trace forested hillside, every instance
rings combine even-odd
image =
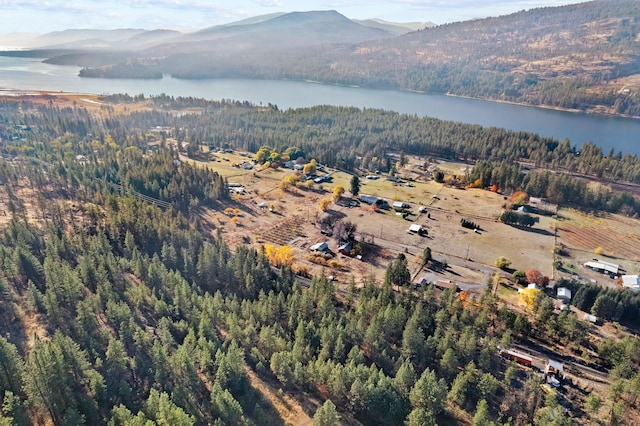
[[[597,0],[592,2],[553,8],[540,8],[505,16],[444,25],[391,39],[357,45],[352,48],[336,49],[319,48],[315,51],[304,52],[304,59],[292,64],[289,77],[305,76],[317,80],[338,83],[452,94],[565,108],[626,114],[640,116],[637,77],[640,71],[640,49],[638,41],[640,30],[640,5],[634,0]]]
[[[477,298],[456,297],[454,289],[439,292],[432,285],[417,289],[409,285],[406,256],[400,254],[391,262],[384,277],[372,277],[341,291],[324,275],[300,281],[289,268],[273,269],[263,252],[241,247],[232,252],[214,230],[203,227],[201,212],[236,206],[229,198],[226,182],[216,173],[177,161],[175,150],[163,139],[151,149],[149,128],[171,129],[176,140],[252,149],[264,144],[297,146],[337,165],[350,149],[363,158],[347,162],[377,162],[370,149],[430,149],[443,144],[450,155],[471,155],[463,151],[492,138],[512,141],[498,146],[504,160],[537,154],[542,163],[554,161],[567,168],[583,164],[571,150],[555,152],[560,145],[533,137],[382,112],[323,107],[286,112],[239,103],[181,99],[114,96],[91,112],[79,106],[57,106],[54,97],[42,103],[14,99],[0,102],[1,128],[0,195],[4,210],[0,240],[0,377],[1,424],[218,425],[287,424],[271,396],[293,398],[317,424],[415,425],[456,424],[571,424],[572,420],[597,422],[600,405],[609,408],[612,425],[637,418],[639,344],[637,338],[608,338],[594,353],[587,324],[568,311],[556,316],[549,301],[538,301],[531,313],[510,311],[489,291]],[[591,366],[607,366],[613,385],[594,395],[544,393],[538,373],[500,358],[497,347],[533,341],[565,346],[568,359],[590,350]],[[584,152],[615,167],[629,180],[637,180],[637,157],[606,158]],[[346,151],[330,154],[329,145],[338,136]],[[480,168],[490,183],[502,166],[491,167]],[[130,111],[109,101],[137,103]],[[638,312],[629,307],[631,322]]]
[[[593,112],[640,116],[640,86],[637,81],[640,70],[640,5],[635,0],[597,0],[575,5],[534,9],[505,16],[442,25],[395,37],[383,37],[361,42],[341,38],[338,45],[335,38],[317,35],[314,42],[302,48],[293,41],[274,47],[272,33],[262,33],[254,38],[243,33],[248,40],[241,44],[225,39],[222,45],[218,39],[195,43],[186,40],[135,53],[129,52],[120,64],[103,62],[104,68],[83,68],[80,76],[113,78],[124,77],[147,78],[167,73],[177,78],[253,78],[311,80],[327,83],[450,94]],[[98,67],[95,56],[84,51],[83,55],[62,55],[52,61],[91,67]],[[281,40],[287,40],[274,20],[268,27]],[[334,12],[335,22],[325,24],[331,28],[349,21]],[[295,33],[306,40],[308,28]]]
[[[18,127],[4,127],[0,132],[3,139],[33,135],[35,131],[72,131],[79,129],[86,140],[79,153],[92,157],[96,146],[103,146],[113,140],[120,140],[143,148],[148,130],[158,126],[173,128],[178,143],[189,141],[192,150],[201,145],[216,147],[233,145],[237,149],[255,152],[263,145],[281,152],[294,147],[328,165],[346,170],[365,169],[387,171],[395,164],[390,154],[415,155],[478,163],[471,173],[459,177],[463,185],[481,179],[481,187],[497,186],[501,191],[525,190],[533,196],[546,198],[554,203],[588,209],[637,214],[640,210],[637,199],[629,194],[612,189],[609,185],[618,182],[640,183],[640,161],[637,156],[613,151],[606,153],[592,143],[586,143],[579,150],[567,140],[560,141],[530,133],[451,122],[380,110],[322,106],[282,111],[275,106],[260,108],[237,102],[210,102],[200,99],[159,96],[148,99],[155,106],[153,110],[137,111],[104,119],[104,130],[91,134],[91,127],[97,124],[90,116],[74,115],[71,121],[60,119],[56,110],[21,116],[19,120],[31,126],[29,133]],[[154,197],[162,194],[155,183],[138,179],[132,189]],[[36,154],[38,149],[20,144],[6,143],[5,150],[11,155]],[[206,113],[176,115],[170,111],[190,107],[203,108]],[[145,98],[117,95],[105,98],[110,101],[131,102]],[[124,175],[111,183],[129,184],[130,179]],[[600,180],[604,185],[592,186],[584,177]],[[99,171],[94,177],[101,178],[105,172]],[[134,133],[126,129],[138,129]],[[181,201],[181,207],[189,201]]]
[[[152,37],[141,46],[135,37],[129,42],[123,39],[109,49],[90,49],[77,40],[75,45],[54,45],[55,50],[12,51],[1,54],[50,58],[49,63],[81,66],[80,77],[158,79],[165,73],[177,78],[246,78],[312,80],[325,83],[449,94],[600,113],[640,116],[640,20],[640,5],[634,0],[596,0],[573,5],[533,9],[504,16],[440,25],[396,36],[393,30],[375,28],[350,20],[334,11],[303,12],[279,15],[255,22],[217,26],[186,35]]]

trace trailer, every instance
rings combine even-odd
[[[532,366],[533,362],[533,358],[530,356],[510,349],[508,350],[502,349],[498,352],[502,357],[506,358],[527,366]]]

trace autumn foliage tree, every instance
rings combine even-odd
[[[345,188],[339,185],[335,187],[333,191],[333,196],[334,202],[338,202],[342,196],[345,192]]]
[[[319,207],[322,212],[326,211],[331,207],[333,200],[332,202],[332,198],[328,197],[323,197],[319,202]]]
[[[305,164],[303,167],[303,173],[306,174],[315,174],[315,173],[317,169],[317,164],[315,160],[316,159],[311,159],[309,163]]]
[[[535,309],[536,299],[541,290],[533,288],[525,288],[520,291],[519,295],[519,299],[522,305],[523,305],[528,309],[533,311]]]
[[[543,275],[539,270],[533,268],[526,271],[525,275],[528,283],[536,284],[541,287],[546,287],[549,282],[549,278]]]
[[[280,188],[285,191],[287,191],[291,189],[291,187],[297,185],[298,182],[300,182],[300,177],[296,175],[287,175],[281,180],[280,184]]]
[[[286,266],[288,267],[292,265],[295,259],[293,251],[290,247],[285,245],[279,247],[269,244],[264,245],[265,254],[269,261],[273,266],[280,267]]]

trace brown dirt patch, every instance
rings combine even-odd
[[[267,399],[278,413],[286,425],[303,426],[308,426],[312,424],[312,418],[308,415],[300,404],[293,398],[289,395],[283,392],[277,392],[272,386],[262,379],[250,369],[247,367],[246,372],[252,387],[261,393],[263,397]]]

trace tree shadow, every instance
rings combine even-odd
[[[547,230],[539,228],[530,227],[526,227],[514,225],[509,225],[514,228],[522,230],[528,232],[546,236],[552,236],[555,235],[551,232]]]

